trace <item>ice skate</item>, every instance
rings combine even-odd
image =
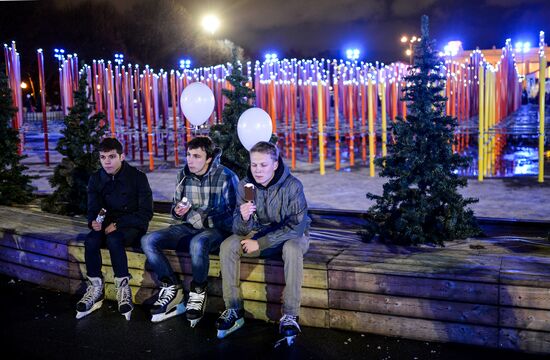
[[[232,333],[240,328],[244,325],[244,309],[226,309],[216,321],[215,325],[218,330],[217,333],[217,338],[221,339]]]
[[[154,303],[151,311],[152,317],[151,322],[160,322],[185,313],[186,308],[183,302],[183,292],[181,286],[163,283],[156,302]]]
[[[77,314],[76,315],[76,319],[80,319],[88,315],[102,306],[104,298],[104,288],[102,279],[98,277],[89,277],[87,283],[88,283],[87,287],[86,292],[80,301],[76,305]]]
[[[284,315],[280,320],[279,333],[283,338],[276,342],[275,347],[279,346],[282,342],[286,340],[287,345],[290,346],[294,343],[296,337],[301,331],[298,321],[299,318],[296,316],[288,315]]]
[[[123,277],[121,278],[115,278],[116,294],[118,305],[118,310],[121,314],[121,315],[125,316],[126,320],[130,320],[132,311],[134,307],[132,302],[132,298],[131,289],[129,285],[129,277]]]
[[[189,299],[187,303],[187,309],[186,318],[190,321],[190,325],[193,329],[196,325],[202,318],[205,312],[207,299],[206,286],[201,288],[192,281],[191,288],[189,294]]]

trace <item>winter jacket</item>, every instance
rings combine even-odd
[[[175,192],[173,198],[171,212],[173,218],[180,223],[187,223],[197,229],[216,228],[225,232],[230,232],[232,224],[232,216],[235,206],[236,198],[235,193],[238,182],[238,178],[234,172],[220,164],[221,150],[216,147],[212,161],[206,173],[200,178],[191,173],[187,165],[178,172]],[[183,197],[187,197],[191,204],[191,208],[183,217],[179,217],[174,211],[177,204]]]
[[[290,173],[289,169],[279,157],[279,166],[275,172],[274,177],[266,187],[256,183],[249,169],[248,174],[238,185],[237,196],[237,203],[233,217],[233,233],[243,236],[253,231],[257,232],[253,238],[258,239],[260,250],[280,245],[287,240],[300,237],[307,234],[311,220],[307,214],[307,204],[302,183]],[[256,211],[245,223],[240,212],[240,205],[244,203],[244,186],[247,182],[256,185],[255,199]]]
[[[153,214],[153,207],[152,192],[146,176],[143,172],[123,161],[121,168],[115,175],[109,175],[102,169],[99,170],[90,177],[88,185],[88,212],[87,216],[89,228],[96,218],[101,208],[105,208],[107,212],[103,225],[103,229],[111,223],[116,223],[118,229],[129,228],[136,228],[144,232],[148,229],[149,222],[152,218]]]

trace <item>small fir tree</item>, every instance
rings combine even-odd
[[[242,70],[238,62],[234,51],[233,55],[232,70],[231,74],[226,77],[232,86],[234,90],[223,89],[222,93],[229,101],[225,106],[222,115],[223,120],[221,124],[217,124],[212,126],[209,134],[216,145],[222,149],[221,163],[231,169],[242,179],[246,174],[249,164],[249,154],[240,141],[238,137],[237,128],[238,120],[242,113],[251,108],[250,101],[255,98],[255,94],[253,90],[246,86],[247,78],[242,74]]]
[[[27,157],[19,155],[18,150],[20,140],[17,132],[11,125],[13,117],[17,110],[13,105],[12,96],[7,77],[3,70],[6,66],[0,63],[0,96],[0,195],[0,205],[11,205],[15,203],[24,204],[32,200],[32,194],[31,177],[22,173],[29,168],[21,164],[21,160]]]
[[[105,132],[104,114],[98,113],[91,116],[93,103],[89,101],[87,90],[88,85],[85,72],[80,77],[78,90],[74,92],[74,106],[70,108],[70,112],[64,119],[65,128],[61,132],[63,136],[57,143],[56,150],[64,156],[60,164],[54,169],[54,173],[50,180],[50,184],[55,189],[54,193],[43,201],[42,209],[55,213],[68,215],[85,214],[87,207],[87,186],[90,175],[99,169],[99,156],[96,150]]]
[[[388,145],[388,156],[377,160],[377,165],[383,167],[380,176],[390,178],[383,188],[383,195],[379,196],[369,193],[367,197],[377,202],[369,210],[370,224],[365,234],[367,240],[378,233],[382,241],[405,245],[428,243],[443,245],[445,241],[473,236],[480,233],[472,211],[466,207],[478,200],[471,198],[463,198],[456,189],[466,186],[467,180],[457,175],[458,170],[467,166],[471,159],[452,152],[453,136],[458,120],[444,114],[447,99],[442,95],[445,78],[442,74],[441,62],[435,52],[434,42],[429,39],[428,16],[422,16],[421,43],[416,46],[414,64],[405,80],[408,84],[404,91],[404,101],[409,102],[407,119],[398,117],[392,127],[396,142]]]

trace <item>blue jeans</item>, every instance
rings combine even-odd
[[[168,249],[185,252],[188,251],[191,257],[193,280],[196,284],[202,285],[206,284],[209,270],[209,253],[218,249],[226,234],[216,229],[206,229],[198,230],[187,224],[170,225],[168,228],[152,232],[142,237],[141,242],[142,248],[150,265],[160,281],[166,283],[177,284],[178,279],[174,274],[173,270],[162,250]]]

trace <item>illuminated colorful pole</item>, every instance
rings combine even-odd
[[[372,78],[369,73],[368,78],[368,124],[369,146],[369,166],[370,176],[373,177],[375,176],[374,158],[376,154],[375,155],[374,141],[375,137],[374,126],[374,108],[375,104],[373,94],[373,87]]]
[[[318,73],[317,88],[318,116],[319,148],[320,170],[320,175],[325,175],[325,161],[324,140],[324,121],[323,98],[323,87],[321,77]]]
[[[539,161],[538,182],[541,183],[544,181],[544,151],[545,129],[545,89],[546,73],[547,61],[544,50],[544,33],[545,32],[541,31],[539,37],[540,37],[539,66],[539,135]]]
[[[336,162],[335,167],[338,172],[340,169],[340,164],[341,160],[340,157],[340,145],[339,122],[339,94],[338,81],[336,77],[334,80],[334,107],[335,129],[335,152]]]
[[[383,157],[387,156],[387,127],[386,100],[386,79],[383,79],[381,85],[381,97],[382,95],[381,104],[381,122],[382,130],[381,128],[382,134],[382,155]]]
[[[478,181],[483,181],[484,175],[484,167],[483,169],[484,157],[483,155],[484,151],[484,143],[483,145],[484,137],[484,66],[480,66],[478,79],[479,83],[479,104],[478,119],[479,117],[478,126],[479,130],[478,141]]]
[[[42,49],[38,49],[37,52],[38,67],[39,73],[39,80],[41,100],[42,118],[43,122],[44,140],[44,144],[45,148],[44,152],[45,156],[45,162],[46,166],[50,166],[49,149],[48,133],[47,120],[46,97],[45,87],[44,64],[43,53]]]

